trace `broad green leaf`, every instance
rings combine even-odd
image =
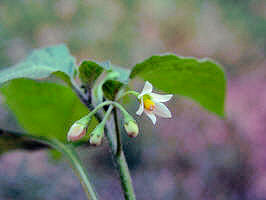
[[[136,65],[131,72],[130,77],[131,78],[138,76],[152,83],[155,88],[173,94],[177,94],[192,98],[194,100],[199,103],[208,110],[222,116],[224,115],[224,106],[226,83],[225,75],[223,69],[213,61],[206,59],[199,60],[191,57],[187,58],[169,54],[171,55],[152,56],[143,62]]]
[[[49,76],[55,72],[64,72],[67,76],[72,77],[75,72],[75,59],[70,54],[66,46],[64,45],[58,45],[46,48],[35,50],[23,61],[16,65],[7,69],[0,71],[0,84],[1,84],[12,79],[21,78],[40,79],[45,78]]]
[[[80,101],[74,92],[68,87],[54,83],[42,82],[29,79],[14,79],[5,84],[0,89],[1,92],[4,97],[4,101],[10,109],[14,113],[17,120],[27,133],[34,136],[50,138],[54,139],[55,138],[65,143],[68,130],[73,123],[89,112],[89,111]],[[96,123],[95,119],[91,124],[92,128]],[[87,141],[86,136],[83,141]]]

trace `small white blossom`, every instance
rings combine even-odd
[[[147,81],[146,81],[143,89],[138,98],[140,100],[140,104],[139,108],[136,113],[137,115],[141,115],[144,112],[152,121],[154,125],[156,122],[156,116],[154,115],[157,115],[164,118],[170,118],[172,117],[171,113],[167,107],[161,102],[164,102],[169,101],[172,97],[174,95],[170,94],[166,95],[162,95],[154,93],[152,93],[153,86]]]

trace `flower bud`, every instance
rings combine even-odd
[[[124,127],[130,138],[131,137],[136,137],[138,135],[139,131],[139,129],[137,123],[133,120],[129,120],[131,121],[125,122]]]
[[[102,139],[104,134],[104,125],[100,124],[93,130],[93,131],[90,135],[90,144],[97,146],[98,146],[102,143]]]
[[[80,139],[86,134],[86,130],[89,122],[91,118],[91,116],[89,115],[87,115],[83,117],[74,123],[69,130],[67,136],[67,140],[70,141],[76,141]]]
[[[84,125],[78,123],[74,123],[71,127],[67,135],[67,140],[70,141],[76,141],[82,138],[86,133],[86,126],[82,126]]]
[[[135,120],[125,109],[121,109],[122,113],[124,117],[124,127],[130,138],[131,137],[136,137],[138,135],[139,131],[138,125],[137,124]]]

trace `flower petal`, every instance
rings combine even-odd
[[[141,93],[138,97],[139,98],[140,98],[144,95],[148,93],[151,93],[153,88],[154,87],[150,84],[152,83],[150,83],[147,81],[146,81],[143,89]]]
[[[143,98],[141,98],[141,102],[139,107],[137,111],[136,112],[137,115],[141,115],[143,112],[144,111],[144,107]]]
[[[165,118],[170,118],[172,117],[171,113],[167,107],[163,104],[158,102],[155,102],[155,108],[153,112],[159,116]]]
[[[150,93],[149,95],[153,98],[154,101],[159,102],[165,102],[170,100],[173,96],[172,94],[164,95],[162,95],[154,93]]]
[[[155,125],[156,121],[156,116],[152,113],[154,112],[150,112],[146,110],[144,111],[146,115],[150,118],[153,124]]]

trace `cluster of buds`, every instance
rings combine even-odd
[[[96,146],[101,145],[104,134],[104,128],[107,120],[114,106],[118,108],[121,112],[123,116],[124,120],[124,127],[129,137],[136,137],[139,133],[139,129],[137,124],[134,118],[125,110],[123,106],[116,102],[110,101],[105,101],[97,106],[94,110],[84,117],[74,123],[71,127],[68,133],[67,137],[68,141],[75,141],[79,140],[86,135],[88,125],[93,115],[101,108],[106,105],[110,105],[103,119],[96,127],[92,132],[87,134],[90,136],[89,143]],[[155,115],[166,118],[171,118],[171,113],[168,109],[163,103],[171,99],[173,95],[169,94],[170,95],[163,95],[157,94],[152,92],[152,85],[148,82],[146,82],[142,91],[140,94],[134,91],[128,92],[127,94],[131,94],[135,95],[138,99],[140,103],[139,108],[135,114],[140,115],[144,112],[152,121],[154,125],[156,122],[156,117]]]
[[[92,117],[98,110],[99,109],[105,105],[110,104],[110,102],[104,102],[96,107],[96,108],[87,115],[83,117],[79,120],[74,123],[69,130],[67,137],[68,141],[72,141],[71,142],[80,140],[80,139],[86,135],[86,133],[88,134],[90,138],[89,140],[90,144],[97,146],[101,144],[104,133],[104,127],[107,119],[111,111],[112,110],[108,110],[102,122],[97,125],[92,132],[89,132],[88,129],[89,122],[91,121]]]
[[[90,144],[97,146],[101,144],[104,134],[104,128],[107,120],[112,110],[112,107],[109,107],[108,111],[106,112],[104,117],[102,121],[96,126],[92,132],[88,132],[87,129],[89,123],[94,112],[96,111],[94,111],[88,115],[85,116],[79,120],[74,123],[69,130],[67,137],[68,141],[77,141],[79,140],[86,135],[87,131],[89,136],[89,140]],[[132,116],[119,104],[114,102],[110,102],[116,106],[121,110],[124,117],[124,127],[126,131],[130,137],[135,137],[138,135],[139,131],[138,126],[136,122]]]

